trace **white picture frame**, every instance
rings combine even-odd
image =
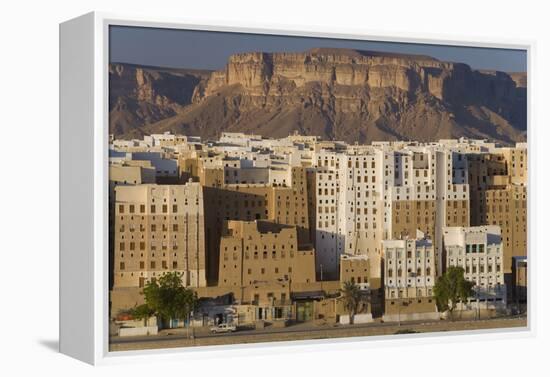
[[[528,72],[528,137],[529,153],[535,156],[535,130],[531,120],[531,101],[533,76],[532,57],[535,46],[534,41],[498,40],[483,38],[439,38],[418,33],[390,33],[361,30],[329,29],[307,26],[256,25],[251,22],[246,25],[226,22],[211,24],[200,24],[193,20],[149,18],[93,12],[60,24],[60,352],[91,364],[104,364],[142,360],[164,360],[168,359],[224,357],[235,355],[293,352],[296,348],[323,349],[393,345],[413,339],[419,344],[427,343],[534,336],[536,322],[533,295],[536,268],[530,268],[528,278],[528,327],[524,328],[455,332],[451,336],[440,333],[386,337],[366,337],[219,346],[143,351],[109,352],[108,339],[108,101],[108,71],[109,25],[117,25],[282,35],[326,37],[333,38],[482,47],[523,49],[527,50]],[[528,188],[528,220],[531,225],[534,218],[532,204],[536,199],[534,176],[530,173]],[[531,249],[534,227],[530,226],[527,231],[530,266],[536,266],[536,253]],[[534,172],[534,162],[529,158],[529,171]]]

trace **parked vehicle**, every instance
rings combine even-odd
[[[222,323],[210,328],[210,331],[213,333],[221,333],[234,332],[237,330],[236,326],[225,323]]]

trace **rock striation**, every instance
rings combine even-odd
[[[214,138],[224,131],[242,131],[282,138],[293,131],[327,138],[361,143],[379,140],[413,139],[425,141],[461,136],[493,139],[506,143],[526,140],[526,74],[472,70],[467,64],[445,62],[426,56],[327,48],[318,48],[298,53],[275,53],[255,52],[236,54],[230,57],[224,69],[212,72],[168,71],[111,65],[111,130],[118,137],[130,137],[136,134],[168,131],[199,135],[206,138]],[[137,115],[119,108],[131,97]],[[129,120],[126,125],[120,119]]]

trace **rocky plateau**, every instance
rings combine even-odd
[[[381,140],[417,140],[424,141],[461,137],[484,138],[508,144],[526,140],[527,111],[526,74],[474,70],[464,63],[443,62],[428,56],[410,55],[341,49],[317,48],[298,53],[276,53],[254,52],[232,55],[222,70],[214,71],[138,66],[120,63],[110,63],[110,132],[118,138],[131,138],[168,131],[211,139],[217,138],[221,132],[247,132],[270,137],[283,137],[295,132],[324,138],[363,143]]]

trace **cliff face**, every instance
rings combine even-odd
[[[153,67],[144,67],[127,64],[110,64],[109,70],[110,131],[116,135],[131,136],[142,136],[141,127],[176,115],[186,106],[191,104],[195,88],[203,81],[210,76],[210,72],[175,69],[168,69]]]
[[[165,119],[139,128],[143,132],[159,132],[167,130],[215,138],[223,131],[241,131],[258,133],[265,136],[282,137],[294,131],[352,142],[404,139],[430,140],[460,136],[489,138],[509,143],[525,139],[526,115],[525,79],[519,74],[475,71],[465,64],[442,62],[430,57],[335,49],[314,49],[301,53],[247,53],[231,56],[224,70],[213,72],[205,79],[174,82],[162,77],[144,81],[136,75],[136,97],[144,103],[157,105],[163,109],[173,111]],[[174,101],[174,95],[181,87],[186,87],[184,100]],[[116,136],[126,136],[124,131]]]

